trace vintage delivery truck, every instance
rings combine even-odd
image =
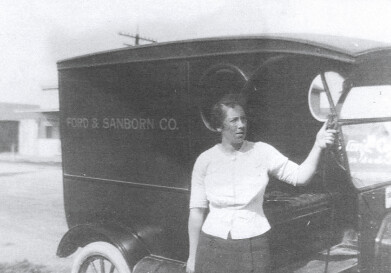
[[[58,247],[57,256],[65,257],[75,253],[73,273],[96,272],[120,273],[139,272],[184,272],[188,251],[187,221],[192,167],[199,154],[221,140],[209,123],[210,106],[226,93],[240,93],[246,98],[249,123],[248,140],[268,142],[296,163],[301,163],[311,149],[316,133],[325,121],[338,130],[337,141],[323,155],[321,166],[308,187],[293,187],[278,181],[270,181],[263,206],[272,226],[270,243],[274,272],[391,272],[391,46],[382,43],[348,38],[316,35],[272,35],[268,36],[213,38],[138,46],[83,56],[58,62],[65,212],[69,230],[63,237]]]

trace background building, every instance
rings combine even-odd
[[[0,152],[22,157],[56,157],[60,160],[61,148],[59,122],[58,89],[55,87],[46,87],[42,89],[41,105],[35,105],[8,103],[0,103]]]

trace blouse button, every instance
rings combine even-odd
[[[216,247],[216,243],[212,238],[208,243],[209,247],[214,248]]]

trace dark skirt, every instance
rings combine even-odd
[[[256,273],[270,273],[270,258],[268,238],[268,233],[255,237],[247,239],[223,239],[206,234],[201,232],[197,249],[195,268],[195,273],[245,273],[249,272]]]

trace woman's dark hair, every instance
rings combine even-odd
[[[211,124],[214,129],[221,128],[223,124],[226,114],[224,107],[234,108],[236,106],[241,106],[245,112],[246,101],[243,95],[239,94],[226,94],[216,103],[214,105],[211,110],[210,121]]]

